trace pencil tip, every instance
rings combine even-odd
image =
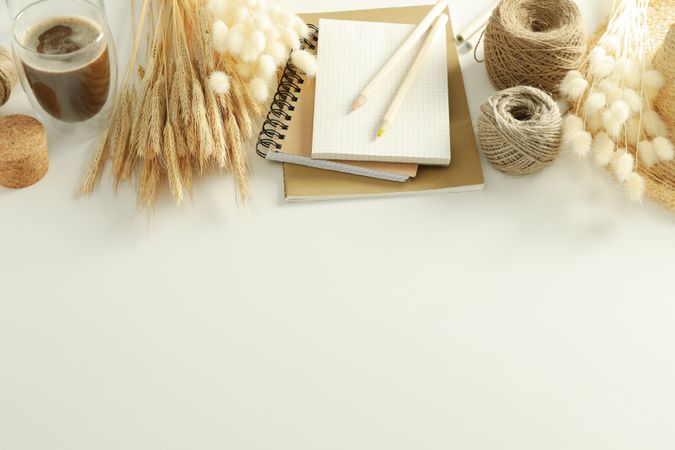
[[[382,137],[384,135],[385,131],[384,129],[380,129],[379,131],[378,129],[377,136],[378,138]]]
[[[352,111],[355,111],[365,104],[366,100],[367,99],[363,96],[359,96],[355,101],[352,106]]]

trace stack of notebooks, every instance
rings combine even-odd
[[[396,119],[381,139],[375,137],[382,118],[416,55],[414,50],[404,58],[365,106],[353,113],[350,108],[360,91],[410,34],[428,11],[428,6],[309,14],[301,15],[315,33],[307,42],[307,48],[318,52],[318,74],[316,79],[302,75],[290,65],[285,69],[258,143],[258,154],[269,160],[283,162],[285,195],[287,202],[407,194],[425,192],[459,192],[483,189],[484,182],[451,25],[445,31],[445,37],[434,40],[429,56]]]

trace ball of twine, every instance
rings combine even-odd
[[[586,42],[581,14],[573,0],[502,0],[493,12],[484,34],[485,63],[491,81],[496,88],[501,89],[522,85],[534,86],[554,95],[558,95],[558,85],[567,72],[579,68],[585,56]]]
[[[8,50],[1,46],[0,47],[0,106],[4,105],[9,99],[13,88],[17,83],[18,79],[15,70],[13,59],[11,54]]]
[[[497,169],[509,175],[526,175],[541,169],[556,159],[560,152],[562,135],[562,118],[559,108],[551,96],[539,89],[527,86],[520,86],[501,91],[493,96],[481,107],[478,128],[479,142],[488,161]]]

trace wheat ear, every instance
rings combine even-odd
[[[170,121],[167,122],[164,128],[164,156],[166,165],[169,184],[174,198],[177,204],[182,203],[184,195],[183,185],[178,158],[176,151],[174,135],[174,131]]]
[[[90,163],[90,167],[80,187],[80,193],[85,194],[91,194],[95,188],[101,173],[103,164],[107,155],[109,130],[107,127],[103,132],[103,133],[98,142],[97,147]]]
[[[120,121],[121,132],[118,139],[113,159],[113,175],[116,188],[123,179],[123,172],[124,164],[128,155],[130,145],[131,125],[133,110],[133,106],[136,100],[136,88],[127,86],[126,94],[123,99],[123,108],[121,112]]]

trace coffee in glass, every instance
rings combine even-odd
[[[114,58],[114,47],[103,15],[99,8],[85,0],[42,0],[23,9],[16,17],[14,27],[14,45],[17,67],[24,90],[40,115],[55,127],[61,134],[78,135],[91,133],[104,123],[110,111],[116,83],[116,66]],[[83,122],[92,125],[78,128]]]

